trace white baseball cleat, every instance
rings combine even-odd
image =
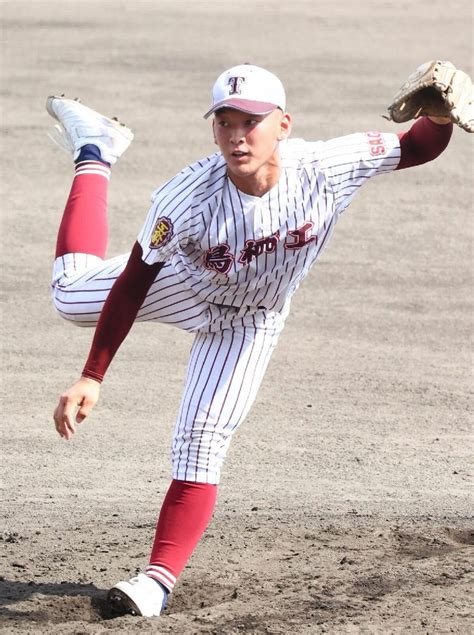
[[[93,144],[99,148],[102,159],[112,165],[123,154],[130,144],[134,136],[131,130],[117,120],[106,117],[82,104],[78,100],[68,99],[62,96],[51,96],[47,98],[46,107],[49,114],[58,121],[49,136],[55,143],[68,152],[72,152],[75,160],[79,155],[80,150],[84,145]]]
[[[138,576],[133,578],[128,581],[121,581],[110,589],[107,598],[109,603],[116,612],[123,614],[127,613],[133,615],[148,617],[159,616],[166,606],[167,594],[161,586],[155,580],[144,574],[140,573]]]

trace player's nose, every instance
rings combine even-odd
[[[243,129],[239,127],[233,127],[231,130],[230,141],[232,144],[237,145],[243,142],[245,138],[245,135]]]

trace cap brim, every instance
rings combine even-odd
[[[218,110],[225,108],[233,109],[250,114],[261,115],[269,114],[278,108],[278,106],[274,104],[263,102],[240,99],[234,98],[224,100],[213,105],[213,107],[203,116],[206,119]]]

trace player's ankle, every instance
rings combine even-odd
[[[79,154],[75,162],[76,164],[81,162],[88,161],[93,161],[100,162],[110,168],[111,164],[107,162],[102,158],[100,150],[96,145],[91,144],[87,144],[80,148]]]
[[[153,579],[156,583],[163,591],[165,595],[165,603],[171,591],[162,583],[154,578],[150,578]]]

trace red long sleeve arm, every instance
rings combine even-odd
[[[147,264],[142,261],[142,249],[139,243],[135,243],[126,267],[113,286],[105,303],[98,322],[89,354],[82,375],[101,382],[110,363],[128,333],[145,298],[148,290],[162,267],[164,263]]]
[[[451,137],[453,130],[453,124],[439,124],[432,122],[428,117],[424,117],[417,120],[413,125],[409,131],[397,134],[400,140],[401,158],[397,170],[408,168],[425,163],[434,159],[442,153],[447,146]]]

